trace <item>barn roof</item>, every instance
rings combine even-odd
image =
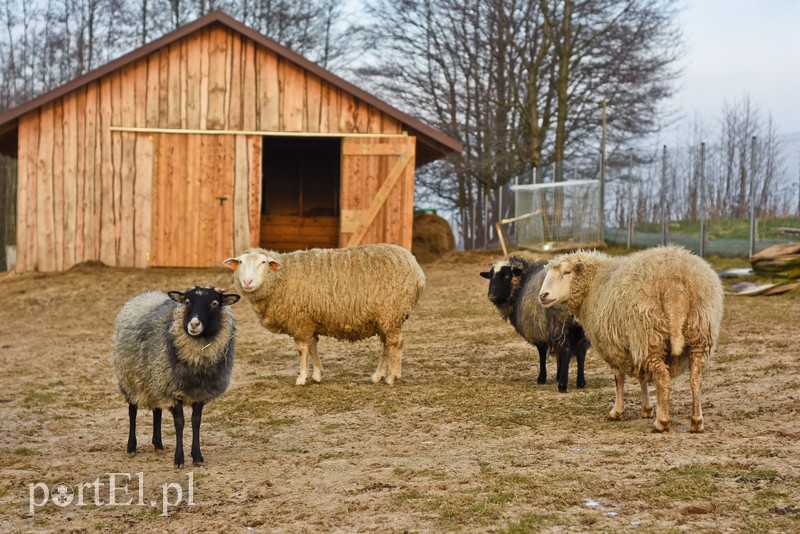
[[[181,27],[172,32],[57,88],[39,96],[0,115],[0,145],[3,136],[16,128],[16,120],[24,114],[52,101],[74,90],[92,82],[118,69],[204,28],[214,25],[220,25],[237,32],[335,86],[403,123],[411,135],[415,135],[422,151],[418,150],[417,158],[419,163],[435,160],[449,153],[460,153],[463,149],[462,143],[412,116],[401,111],[375,96],[359,88],[307,59],[221,12],[216,11]]]

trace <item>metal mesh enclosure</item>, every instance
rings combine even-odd
[[[601,214],[599,203],[600,183],[596,180],[570,180],[561,182],[511,186],[515,196],[515,234],[517,246],[539,251],[566,250],[581,248],[596,248],[604,246],[602,239]]]

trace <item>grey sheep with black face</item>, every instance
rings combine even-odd
[[[572,315],[560,307],[544,309],[539,301],[538,294],[545,276],[544,265],[533,263],[519,256],[512,256],[494,264],[489,271],[480,273],[482,277],[489,279],[489,288],[487,296],[499,311],[502,318],[512,324],[517,332],[527,341],[536,347],[539,355],[539,374],[536,381],[540,384],[546,383],[547,374],[546,365],[548,351],[557,355],[557,382],[559,391],[566,393],[568,386],[569,359],[574,355],[577,361],[577,372],[576,385],[579,389],[585,387],[584,366],[585,358],[589,343],[581,327],[574,319]]]
[[[184,466],[183,439],[183,403],[192,405],[192,429],[193,435],[191,453],[194,465],[203,465],[204,459],[200,451],[199,431],[204,404],[223,394],[229,386],[234,361],[235,339],[235,322],[230,307],[241,297],[213,287],[195,286],[184,292],[174,291],[167,292],[151,291],[138,295],[125,304],[116,318],[110,361],[114,369],[119,389],[129,406],[129,436],[126,451],[133,456],[137,447],[135,431],[136,416],[139,406],[153,411],[153,445],[157,451],[163,451],[161,436],[162,409],[168,408],[173,416],[176,432],[175,467]]]

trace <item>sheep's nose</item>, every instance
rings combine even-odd
[[[194,330],[195,330],[199,327],[201,323],[199,319],[197,318],[193,318],[189,323],[190,327]]]
[[[248,288],[252,287],[253,285],[253,279],[246,279],[244,280],[243,281],[243,287]]]
[[[540,301],[544,302],[548,300],[549,294],[548,292],[544,292],[539,294]]]

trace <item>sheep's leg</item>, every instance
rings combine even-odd
[[[542,384],[546,383],[547,373],[547,360],[548,346],[545,344],[537,344],[536,346],[539,356],[539,374],[537,378],[537,383]]]
[[[608,415],[608,419],[613,420],[620,420],[624,410],[624,401],[623,397],[625,376],[624,372],[614,369],[616,392],[614,406]]]
[[[690,384],[692,395],[692,412],[691,423],[689,431],[695,433],[700,433],[704,431],[704,427],[700,396],[701,378],[702,353],[693,352],[691,355]]]
[[[296,381],[296,385],[300,386],[305,385],[308,371],[308,364],[307,359],[310,343],[307,341],[295,338],[295,343],[299,354],[300,364],[300,373]]]
[[[654,431],[657,432],[669,431],[670,421],[669,409],[670,403],[670,392],[671,382],[668,368],[662,360],[657,360],[652,366],[652,371],[650,374],[653,378],[656,390],[656,416],[654,424]]]
[[[136,419],[138,408],[136,404],[129,403],[128,411],[129,417],[129,435],[127,445],[127,453],[131,456],[135,455],[137,446],[136,435]]]
[[[386,384],[392,385],[395,380],[401,378],[402,355],[403,343],[402,334],[398,332],[397,334],[387,334],[384,344],[384,351],[383,360],[388,363],[389,370],[385,379]]]
[[[156,408],[152,410],[153,416],[153,433],[152,444],[154,445],[154,449],[158,452],[163,452],[164,449],[162,441],[162,408]]]
[[[653,408],[650,402],[649,393],[648,382],[646,378],[639,378],[641,392],[641,405],[640,418],[648,418],[652,417],[653,413]]]
[[[568,383],[570,355],[569,347],[565,344],[561,344],[557,349],[557,386],[559,392],[566,392],[568,388]]]
[[[313,370],[312,379],[317,383],[321,382],[322,374],[322,368],[321,361],[318,354],[317,347],[319,338],[315,334],[312,338],[310,342],[309,348],[312,359],[313,366]]]
[[[200,450],[200,429],[202,414],[204,403],[202,402],[192,403],[192,414],[191,418],[192,426],[192,441],[191,454],[194,466],[202,466],[204,462],[204,458]]]
[[[586,353],[587,350],[585,346],[581,346],[576,350],[577,370],[576,388],[583,388],[586,386],[586,382],[584,372]]]
[[[183,404],[182,400],[177,402],[170,410],[173,416],[176,436],[176,447],[174,457],[174,468],[182,468],[184,465],[183,436],[184,423]]]
[[[381,358],[375,372],[371,375],[371,379],[372,383],[378,383],[387,374],[389,366],[388,354],[387,337],[383,334],[381,334],[380,337],[383,347]]]

